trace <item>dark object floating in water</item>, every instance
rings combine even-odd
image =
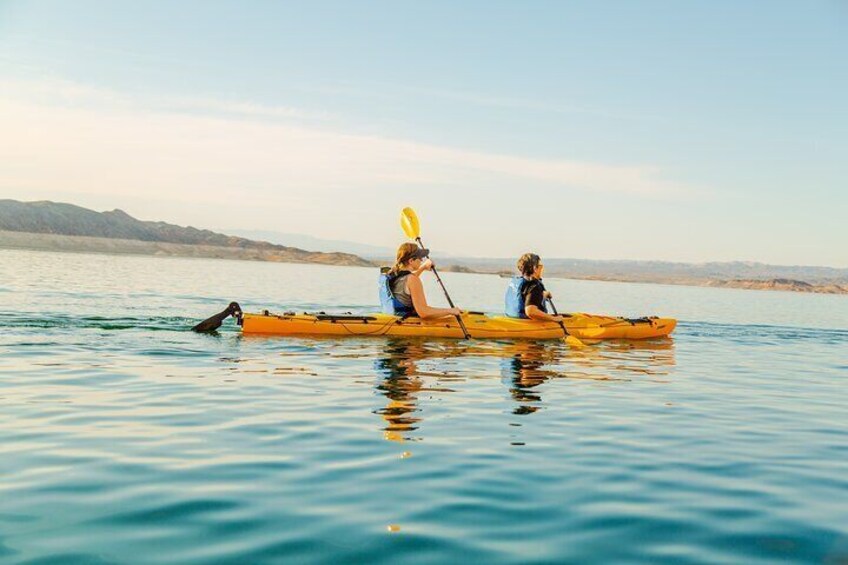
[[[226,309],[219,313],[214,315],[194,326],[191,330],[200,333],[211,333],[218,329],[227,317],[232,316],[236,318],[240,322],[242,311],[240,305],[236,302],[231,302]]]

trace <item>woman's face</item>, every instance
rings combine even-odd
[[[421,258],[414,257],[416,258],[412,258],[407,261],[407,265],[410,269],[411,270],[417,270],[420,266],[422,262]]]

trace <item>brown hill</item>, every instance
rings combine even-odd
[[[775,290],[831,294],[844,294],[848,293],[848,287],[835,284],[812,284],[808,282],[799,280],[780,278],[761,280],[753,279],[741,279],[709,281],[706,286],[740,288],[744,289],[767,290]]]
[[[0,231],[5,232],[0,241],[3,246],[78,251],[180,255],[212,257],[245,258],[259,260],[305,262],[345,265],[372,266],[371,262],[350,253],[321,253],[228,235],[206,230],[160,222],[138,220],[121,210],[98,212],[74,205],[47,201],[23,202],[12,200],[0,200]],[[146,246],[132,242],[145,242]],[[191,246],[200,248],[192,251]]]

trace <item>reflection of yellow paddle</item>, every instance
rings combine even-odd
[[[558,322],[564,333],[564,339],[565,343],[573,347],[581,348],[587,345],[582,341],[573,335],[569,333],[565,326],[563,321],[559,320]],[[552,300],[549,297],[548,301],[550,304],[554,315],[558,317],[558,313],[554,304]]]
[[[415,240],[423,250],[425,247],[420,237],[420,226],[417,215],[412,208],[407,207],[402,210],[401,217],[401,226],[406,235],[411,239]],[[436,269],[435,265],[432,265],[432,271],[441,287],[451,308],[456,308],[446,289]],[[470,335],[461,317],[457,314],[456,318],[465,338],[470,339]]]

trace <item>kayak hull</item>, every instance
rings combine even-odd
[[[450,338],[462,339],[464,335],[456,320],[452,318],[428,321],[417,318],[402,318],[385,314],[357,316],[352,315],[298,314],[291,313],[279,314],[266,313],[258,314],[245,313],[241,319],[242,332],[249,335],[312,336],[392,336]],[[668,336],[676,327],[676,319],[654,317],[633,319],[577,313],[565,318],[565,326],[571,334],[581,339],[647,339]],[[471,337],[477,339],[559,339],[563,337],[562,328],[556,323],[512,318],[474,313],[465,313],[462,318]]]

